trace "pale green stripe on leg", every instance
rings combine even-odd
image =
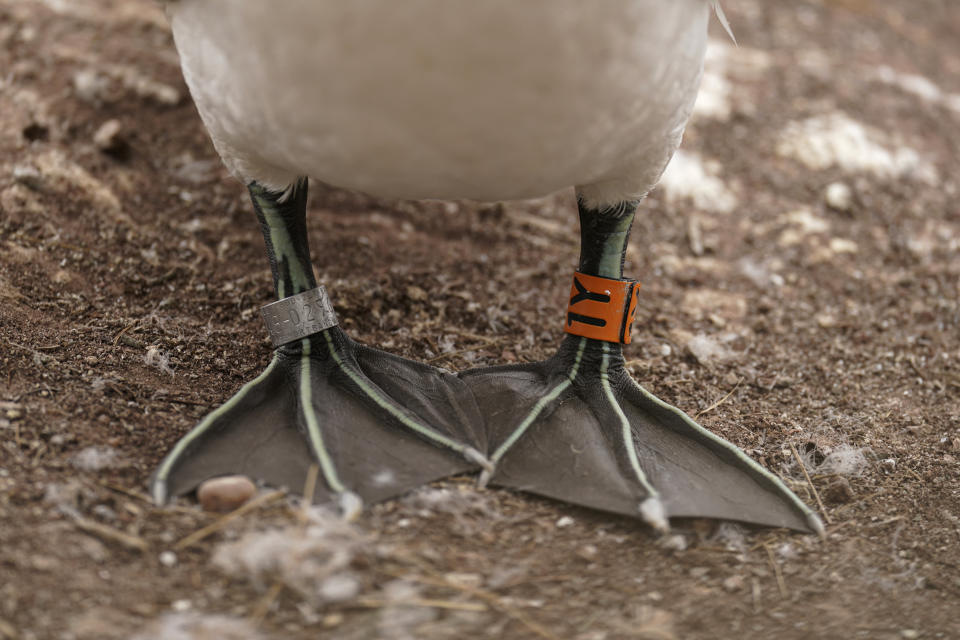
[[[718,445],[736,456],[741,463],[771,483],[776,490],[804,515],[810,528],[820,535],[824,536],[824,527],[818,515],[803,502],[785,485],[781,479],[748,456],[740,448],[709,431],[690,418],[685,412],[663,401],[649,392],[640,385],[631,379],[634,386],[645,398],[661,408],[674,414],[682,420],[686,425],[711,442]]]
[[[310,339],[301,339],[300,395],[302,414],[306,424],[308,437],[312,448],[318,460],[323,474],[329,488],[338,493],[344,492],[345,488],[339,478],[334,464],[324,443],[320,426],[312,404],[311,353]]]
[[[609,343],[603,342],[603,354],[600,373],[601,386],[607,400],[615,412],[620,424],[623,441],[631,467],[638,481],[650,497],[659,497],[658,492],[649,481],[639,462],[633,437],[631,425],[614,395],[610,384],[608,372],[610,356]]]
[[[647,494],[638,506],[639,512],[646,522],[662,533],[669,532],[669,524],[665,508],[658,492],[648,479],[639,462],[631,425],[622,408],[613,393],[609,380],[608,374],[610,358],[610,350],[609,343],[604,342],[600,375],[602,388],[606,398],[615,412],[621,425],[621,434],[630,464],[637,480]]]
[[[165,503],[168,497],[166,483],[171,471],[187,449],[210,428],[212,424],[222,416],[237,406],[253,388],[265,380],[270,374],[278,361],[275,356],[264,371],[258,376],[246,384],[232,397],[225,403],[210,413],[186,435],[178,441],[174,447],[167,455],[158,468],[152,484],[151,491],[155,502],[159,504]]]
[[[567,378],[555,386],[537,402],[519,425],[496,451],[491,458],[491,462],[496,464],[528,429],[536,420],[545,408],[557,399],[566,389],[570,387],[578,372],[586,342],[586,338],[581,338],[575,358],[574,364],[567,376]]]
[[[419,423],[408,416],[389,397],[385,396],[372,386],[368,379],[354,371],[352,367],[346,364],[343,359],[337,351],[329,332],[324,332],[330,354],[338,366],[363,393],[372,400],[379,407],[388,413],[406,427],[428,439],[460,453],[472,459],[471,452],[473,448],[451,439],[425,425]]]

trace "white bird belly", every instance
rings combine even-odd
[[[642,195],[653,186],[677,146],[692,107],[702,69],[709,4],[707,0],[283,0],[272,2],[222,0],[178,0],[167,5],[186,81],[217,148],[230,170],[243,180],[281,189],[299,175],[384,197],[504,200],[537,196],[573,185],[597,205]]]

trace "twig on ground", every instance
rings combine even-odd
[[[125,327],[118,333],[117,333],[112,342],[112,346],[117,346],[118,343],[127,331],[128,331],[136,326],[137,322],[133,322],[135,323],[129,325]]]
[[[781,569],[775,558],[773,551],[770,546],[765,544],[764,547],[767,553],[769,561],[774,571],[776,578],[779,591],[783,599],[787,599],[789,596],[784,577]]]
[[[731,391],[729,392],[722,398],[705,409],[695,414],[694,419],[696,419],[705,414],[715,409],[724,403],[737,389],[740,385],[744,378],[739,378]]]
[[[256,509],[272,502],[287,494],[281,489],[262,495],[230,512],[209,525],[198,530],[184,538],[174,545],[173,550],[180,550],[197,543],[221,529],[231,522]]]
[[[114,528],[85,518],[81,516],[75,516],[74,521],[75,525],[81,530],[104,540],[117,543],[129,549],[144,553],[149,550],[149,545],[147,541],[140,537],[129,534]]]
[[[493,346],[506,341],[505,338],[499,337],[492,337],[481,340],[481,344],[444,353],[426,360],[426,363],[430,364],[457,356],[472,351]]]
[[[263,597],[258,600],[249,617],[250,621],[254,626],[258,626],[262,623],[270,608],[276,600],[284,587],[282,580],[277,579],[270,587]]]
[[[407,580],[411,580],[434,586],[456,590],[473,596],[485,601],[493,608],[501,612],[520,623],[533,633],[548,640],[561,640],[558,636],[527,616],[522,612],[506,604],[501,597],[495,593],[478,588],[465,585],[441,576],[408,575],[397,572],[391,574],[396,577]]]
[[[357,605],[368,608],[382,608],[393,605],[411,606],[475,612],[483,612],[488,610],[487,605],[481,603],[459,602],[439,599],[423,598],[413,598],[397,600],[387,600],[375,598],[363,598],[356,601]]]
[[[151,498],[145,494],[136,490],[127,488],[108,481],[99,481],[98,484],[110,490],[133,498],[146,503],[153,504],[153,502]]]
[[[832,524],[832,521],[807,470],[798,452],[793,443],[789,443],[790,448],[815,498],[820,510],[828,524]]]
[[[308,470],[304,485],[303,494],[303,501],[300,509],[298,513],[298,518],[302,527],[305,527],[309,519],[308,514],[314,498],[319,470],[318,464],[311,464]]]

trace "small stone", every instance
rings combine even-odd
[[[35,191],[41,192],[46,190],[47,185],[44,177],[36,166],[29,165],[15,165],[12,170],[12,176],[15,181]]]
[[[920,635],[918,631],[911,629],[904,629],[900,631],[900,636],[906,640],[914,640],[920,637]]]
[[[724,579],[722,584],[724,589],[729,592],[734,592],[742,590],[744,586],[744,578],[738,574]]]
[[[448,572],[444,577],[446,581],[461,587],[474,588],[480,588],[483,584],[483,578],[480,574],[463,572]]]
[[[111,83],[110,79],[96,70],[88,68],[76,72],[73,77],[73,88],[76,96],[87,103],[97,104],[103,100],[109,92]]]
[[[855,496],[851,486],[848,480],[842,476],[834,478],[831,482],[823,491],[823,499],[830,503],[841,504],[849,503]]]
[[[93,137],[93,141],[97,148],[106,153],[115,153],[122,150],[125,146],[125,142],[121,134],[122,130],[122,126],[119,120],[115,119],[110,119],[105,122],[98,128]]]
[[[344,622],[345,618],[343,614],[339,613],[332,613],[324,616],[321,622],[324,627],[328,628],[332,628],[338,626]]]
[[[695,579],[705,578],[709,573],[709,568],[705,567],[694,567],[689,570],[690,576]]]
[[[357,596],[360,590],[360,584],[357,579],[351,576],[341,575],[334,575],[324,579],[320,586],[320,594],[323,599],[330,602],[342,602],[350,600]]]
[[[423,301],[427,300],[428,296],[425,290],[418,286],[412,285],[414,286],[409,286],[406,290],[407,297],[414,301]]]
[[[256,494],[256,487],[250,479],[241,475],[232,475],[213,478],[202,483],[197,490],[197,497],[200,504],[205,511],[216,512],[227,512],[232,511],[244,504]]]
[[[590,561],[594,559],[597,555],[599,550],[594,544],[588,544],[584,545],[577,550],[577,555],[586,560]]]
[[[680,534],[672,534],[662,538],[659,544],[662,548],[673,551],[684,551],[687,547],[687,542],[685,537]]]
[[[574,519],[569,516],[563,516],[557,520],[556,525],[557,528],[565,528],[574,525]]]
[[[158,557],[160,564],[166,567],[170,568],[176,565],[178,561],[178,559],[175,553],[169,550],[160,553]]]
[[[171,609],[176,612],[183,612],[188,611],[192,609],[193,605],[192,601],[188,599],[182,599],[174,601],[171,605]]]
[[[852,206],[852,191],[849,186],[841,182],[834,182],[827,186],[824,197],[826,202],[829,207],[835,210],[844,212],[849,211]]]

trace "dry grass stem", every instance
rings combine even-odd
[[[141,537],[132,535],[106,525],[81,517],[76,517],[74,520],[75,525],[80,529],[97,537],[106,541],[118,543],[126,548],[140,552],[146,552],[149,548],[148,542]]]
[[[197,543],[221,529],[231,522],[260,507],[270,503],[286,495],[286,491],[278,490],[260,496],[225,515],[209,525],[200,529],[184,538],[174,545],[174,550],[180,550]]]
[[[249,617],[251,622],[255,626],[259,626],[265,618],[270,608],[279,596],[284,586],[282,580],[275,580],[263,597],[258,600]]]
[[[773,568],[776,578],[779,591],[783,599],[789,598],[789,593],[787,589],[784,577],[781,569],[775,558],[774,554],[770,546],[766,545],[763,545],[767,553],[768,558],[772,568]]]
[[[484,612],[490,608],[486,605],[481,603],[465,602],[459,602],[439,599],[421,598],[416,598],[397,600],[387,600],[375,598],[362,598],[355,603],[361,606],[369,608],[381,608],[394,605],[411,606],[452,610],[476,612]]]
[[[832,521],[806,468],[798,452],[793,443],[789,443],[789,446],[804,476],[809,487],[815,498],[821,513],[828,524],[832,524]]]
[[[559,637],[517,609],[506,604],[501,597],[492,592],[462,584],[456,581],[440,577],[409,575],[397,573],[396,577],[407,580],[411,580],[434,586],[456,590],[468,594],[485,601],[493,608],[513,619],[538,636],[550,640],[560,640]]]
[[[308,514],[314,498],[317,483],[319,468],[318,464],[312,464],[308,470],[304,485],[303,494],[303,501],[298,516],[301,525],[305,527],[309,519]]]
[[[695,414],[694,419],[698,418],[703,415],[715,409],[724,403],[737,389],[740,385],[743,380],[742,376],[736,383],[731,391],[729,392],[722,398],[705,409]]]

